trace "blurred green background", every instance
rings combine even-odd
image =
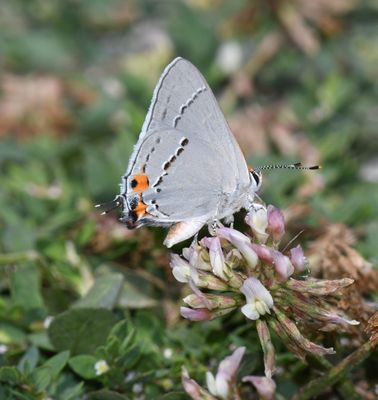
[[[180,368],[182,364],[197,366],[203,373],[208,358],[228,354],[228,343],[242,342],[232,324],[228,339],[219,334],[221,321],[198,325],[180,321],[176,310],[180,303],[179,286],[173,283],[168,264],[168,255],[162,244],[164,232],[160,229],[127,230],[118,220],[117,212],[102,218],[93,205],[113,199],[144,119],[154,87],[165,65],[177,56],[185,57],[195,64],[208,80],[249,162],[254,165],[300,161],[307,165],[320,163],[323,169],[318,172],[269,171],[265,173],[261,197],[316,230],[327,223],[344,223],[353,228],[357,238],[356,246],[370,262],[378,261],[378,2],[374,0],[269,0],[188,0],[184,1],[124,0],[11,0],[0,0],[0,318],[1,366],[8,366],[13,372],[0,373],[0,381],[7,383],[0,391],[0,398],[43,398],[41,393],[48,393],[55,399],[73,399],[105,387],[123,394],[137,393],[135,384],[143,381],[145,398],[158,398],[162,393],[180,389]],[[116,317],[130,319],[126,335],[131,335],[129,351],[142,348],[133,361],[120,367],[122,374],[108,379],[88,376],[72,362],[63,370],[66,363],[64,350],[70,348],[71,354],[99,354]],[[46,318],[75,308],[86,307],[88,318],[95,318],[97,308],[105,307],[103,334],[86,348],[72,349],[69,344],[60,343],[64,330],[46,333]],[[63,361],[55,374],[43,375],[40,368],[60,350]],[[282,393],[292,393],[298,383],[290,374],[279,387]],[[262,369],[253,353],[253,343],[249,368]],[[163,347],[175,349],[173,359],[162,356]],[[283,363],[294,363],[290,355],[282,352]],[[92,297],[87,294],[94,281],[98,286]],[[66,329],[74,335],[75,325]],[[160,376],[152,374],[159,366]],[[131,323],[137,333],[133,337]],[[17,373],[11,365],[19,365]]]

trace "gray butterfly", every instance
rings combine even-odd
[[[148,225],[171,226],[164,243],[168,247],[194,236],[206,223],[213,226],[223,219],[231,220],[234,213],[242,208],[250,209],[255,193],[261,185],[261,172],[249,169],[242,153],[226,122],[224,117],[210,88],[201,73],[188,61],[182,58],[176,58],[165,69],[154,91],[153,97],[137,143],[130,159],[126,173],[122,177],[120,194],[115,198],[116,206],[121,205],[123,212],[122,220],[130,229]]]

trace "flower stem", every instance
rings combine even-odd
[[[330,387],[346,377],[349,372],[355,368],[369,356],[377,343],[371,340],[367,342],[334,367],[330,368],[324,376],[315,379],[311,381],[297,392],[291,400],[306,400],[318,396]],[[345,399],[357,399],[358,394],[354,392],[353,387],[349,382],[343,382],[345,383],[338,388]],[[323,361],[321,365],[325,365]]]
[[[37,260],[39,257],[38,253],[33,250],[29,250],[29,251],[20,252],[18,253],[14,253],[0,254],[0,265],[5,265],[17,263]]]
[[[362,400],[361,396],[357,394],[354,387],[352,382],[344,377],[341,381],[336,384],[336,389],[341,395],[344,399],[357,400]],[[308,354],[307,361],[312,364],[316,368],[322,371],[328,371],[334,366],[330,362],[323,357],[322,356],[318,356],[314,354]]]

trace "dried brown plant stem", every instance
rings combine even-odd
[[[307,400],[319,395],[336,383],[346,377],[346,375],[354,369],[368,357],[378,342],[377,340],[370,340],[355,351],[338,364],[330,369],[321,377],[313,380],[303,387],[293,396],[292,400]],[[352,385],[345,382],[338,387],[340,393],[347,399],[356,399],[358,395],[354,391]]]

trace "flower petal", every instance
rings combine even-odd
[[[273,250],[273,257],[275,269],[281,281],[285,281],[293,274],[294,270],[294,268],[289,258],[278,251]]]
[[[209,249],[210,261],[212,268],[214,274],[220,278],[227,281],[228,279],[226,275],[224,270],[225,268],[225,262],[223,253],[219,237],[215,237],[211,240]]]
[[[217,388],[215,378],[213,374],[209,371],[207,371],[206,374],[206,383],[209,391],[212,395],[217,396]]]
[[[245,235],[238,231],[232,228],[222,227],[217,230],[217,235],[218,237],[226,239],[237,247],[237,243],[243,242],[248,244],[250,243],[250,239]]]
[[[255,305],[256,310],[260,315],[270,314],[270,310],[267,304],[263,301],[259,299],[256,299],[254,303]]]
[[[110,368],[106,360],[100,360],[96,362],[94,366],[96,372],[96,376],[98,376],[104,374],[109,371]]]
[[[241,361],[246,349],[245,347],[239,347],[229,356],[222,360],[219,366],[217,376],[217,380],[219,375],[224,379],[229,382],[235,378],[238,369]]]
[[[203,389],[202,388],[197,382],[190,378],[190,377],[187,370],[183,366],[182,371],[182,376],[181,374],[182,384],[184,389],[189,396],[194,400],[200,400],[204,397],[202,397],[202,393]]]
[[[245,218],[245,222],[250,226],[253,232],[257,238],[261,243],[265,243],[269,235],[266,232],[268,224],[268,220],[267,209],[263,206],[257,204],[254,208],[253,206]]]
[[[260,315],[256,310],[254,307],[254,305],[250,303],[249,303],[241,307],[241,312],[248,318],[252,320],[258,320],[260,316]]]
[[[172,273],[177,281],[181,282],[182,283],[188,283],[191,276],[191,268],[190,264],[183,259],[178,255],[176,254],[172,254],[171,256],[171,260],[170,265],[172,269]]]
[[[240,291],[244,294],[248,302],[252,302],[257,298],[265,302],[270,309],[273,305],[273,299],[270,293],[257,278],[253,277],[248,277],[245,281]]]
[[[261,245],[253,243],[251,245],[252,248],[258,256],[261,261],[269,264],[273,264],[273,253],[270,248],[265,245]]]
[[[330,323],[335,324],[339,324],[344,325],[342,324],[355,325],[359,325],[360,323],[359,321],[355,320],[350,320],[342,316],[335,313],[330,312],[323,315],[325,316],[323,317],[327,318]]]
[[[209,264],[208,254],[206,249],[201,245],[194,241],[189,248],[185,248],[181,251],[184,257],[189,263],[191,265],[197,269],[204,270],[211,270],[211,266]]]
[[[228,381],[222,378],[222,376],[217,374],[215,381],[217,394],[217,397],[219,397],[224,400],[227,400],[229,395],[230,387],[228,386],[230,386]]]
[[[249,382],[253,384],[262,400],[275,400],[276,385],[273,379],[272,379],[268,377],[250,376],[246,376],[241,380],[244,382]]]
[[[207,298],[205,294],[197,287],[193,281],[194,280],[190,280],[189,283],[189,285],[194,294],[195,295],[202,300],[203,306],[204,307],[210,310],[213,308],[210,302]],[[202,308],[200,307],[193,307],[196,308]]]
[[[252,250],[251,244],[246,244],[242,243],[238,248],[241,253],[251,268],[255,268],[258,262],[258,258],[256,254],[253,249]]]
[[[209,310],[204,308],[200,309],[193,309],[186,307],[180,307],[180,310],[181,316],[187,319],[194,321],[203,321],[212,319],[213,316]]]
[[[257,264],[258,258],[251,246],[251,242],[249,238],[240,232],[234,229],[230,228],[218,228],[217,233],[218,237],[223,238],[227,240],[233,244],[240,252],[246,260],[250,267],[254,268]]]

